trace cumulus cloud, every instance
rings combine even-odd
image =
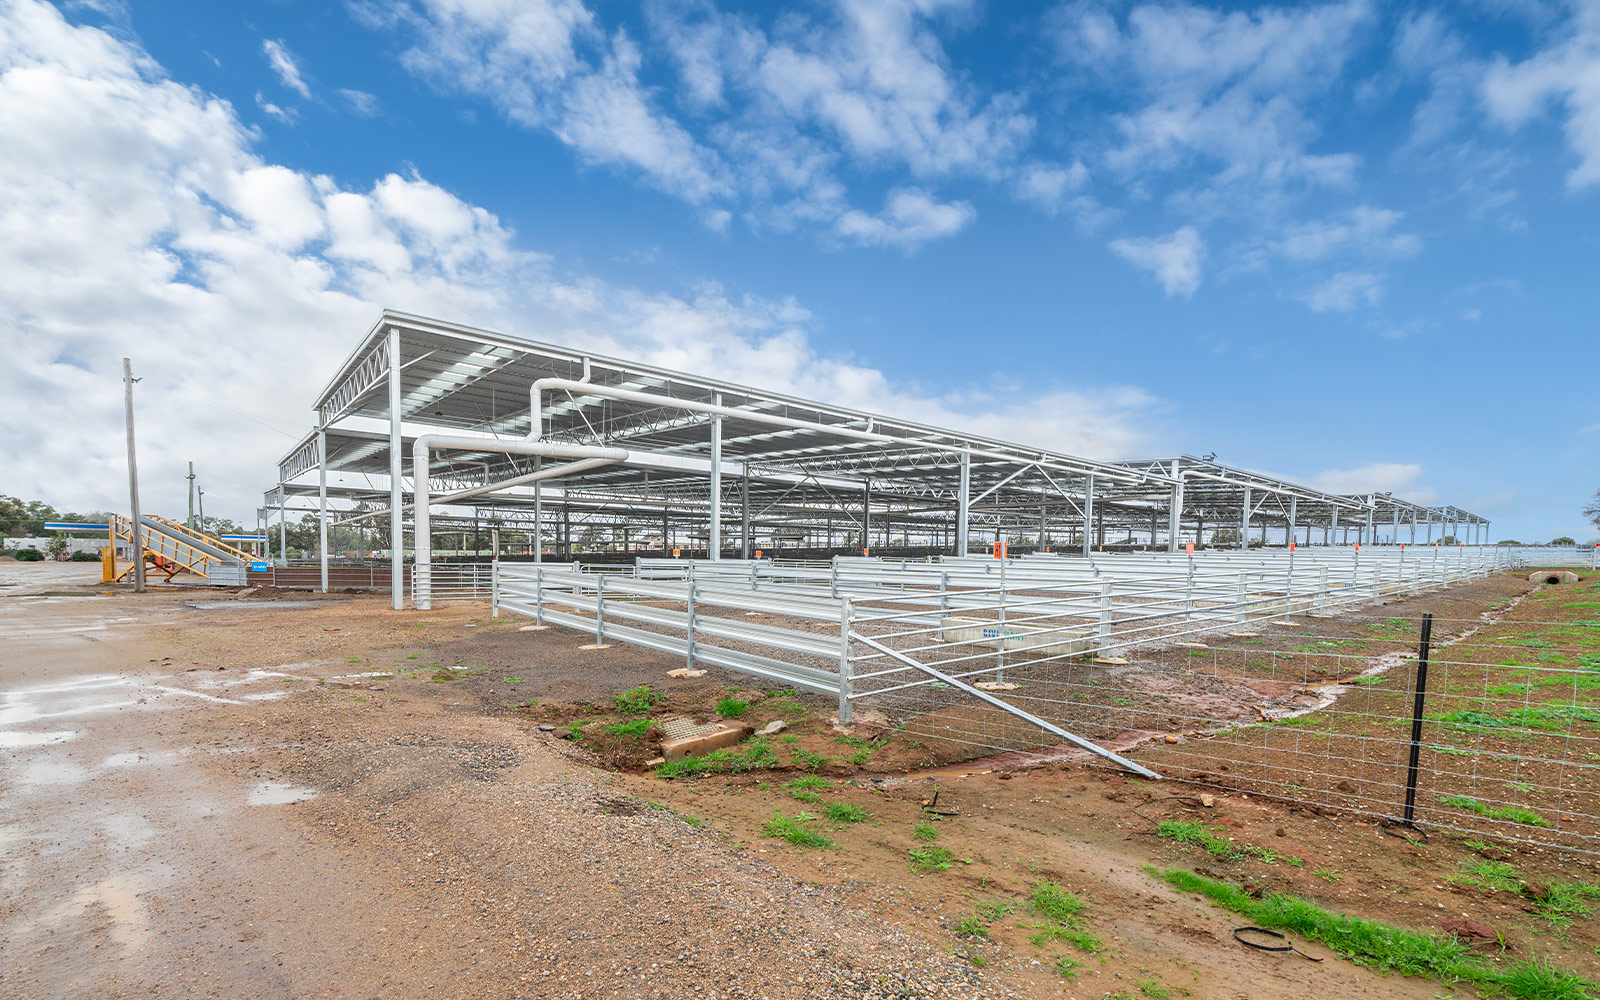
[[[702,209],[711,208],[783,231],[805,226],[868,245],[903,247],[913,231],[935,238],[958,231],[962,225],[900,226],[851,205],[847,168],[891,177],[891,187],[924,189],[955,175],[1001,181],[1013,175],[1035,126],[1018,93],[981,94],[953,70],[932,24],[942,5],[901,0],[840,3],[830,12],[785,15],[769,30],[707,4],[652,4],[647,8],[650,39],[678,73],[677,108],[641,80],[641,47],[623,31],[606,29],[594,11],[574,0],[543,0],[526,4],[471,4],[455,0],[424,0],[379,20],[413,38],[403,62],[438,87],[489,99],[513,122],[548,131],[588,162],[616,167]],[[1025,181],[1023,196],[1036,200],[1074,180],[1069,170],[1061,179],[1038,174]]]
[[[1349,311],[1360,305],[1376,306],[1381,298],[1383,281],[1379,275],[1365,272],[1347,272],[1336,273],[1307,294],[1306,303],[1314,312]]]
[[[859,244],[892,246],[911,252],[928,241],[951,235],[963,228],[977,216],[973,207],[965,202],[940,203],[917,187],[892,191],[881,214],[872,215],[856,210],[849,211],[839,219],[835,230],[842,238]]]
[[[1491,116],[1514,129],[1547,112],[1553,102],[1564,107],[1567,144],[1579,161],[1567,176],[1568,187],[1575,190],[1600,182],[1600,7],[1592,3],[1576,3],[1566,30],[1554,34],[1558,41],[1526,60],[1513,64],[1502,56],[1490,66],[1482,81],[1482,99]]]
[[[1198,166],[1212,171],[1205,191],[1189,193],[1190,200],[1216,205],[1226,200],[1235,211],[1255,211],[1261,198],[1290,185],[1321,186],[1348,183],[1359,161],[1353,154],[1312,152],[1319,131],[1304,103],[1335,85],[1354,52],[1360,28],[1372,19],[1371,6],[1363,0],[1296,7],[1263,7],[1250,11],[1223,12],[1185,3],[1135,5],[1119,17],[1109,5],[1078,3],[1065,6],[1055,18],[1055,43],[1067,70],[1121,92],[1132,89],[1143,104],[1115,116],[1116,141],[1106,154],[1109,165],[1129,176]]]
[[[81,509],[123,507],[120,357],[135,361],[144,499],[153,511],[182,509],[185,462],[194,460],[219,513],[249,521],[279,457],[310,424],[310,397],[384,306],[434,315],[805,395],[1100,457],[1145,450],[1155,401],[1135,388],[1051,392],[1045,399],[920,392],[866,366],[821,354],[810,344],[808,311],[791,299],[735,296],[712,284],[677,294],[629,288],[560,269],[549,257],[526,248],[497,216],[412,172],[352,185],[266,161],[255,150],[256,137],[227,102],[171,80],[139,47],[101,30],[69,25],[50,4],[18,0],[0,9],[0,207],[0,440],[38,442],[9,456],[6,490]],[[891,200],[884,224],[915,225],[916,197],[908,192],[899,217]]]
[[[297,62],[282,41],[269,39],[263,41],[262,50],[268,61],[269,65],[284,86],[296,92],[302,97],[308,98],[312,95]]]
[[[1196,229],[1186,226],[1164,237],[1130,238],[1113,241],[1109,246],[1112,251],[1142,270],[1148,271],[1159,281],[1167,295],[1192,296],[1202,282],[1202,262],[1205,255],[1204,241]]]

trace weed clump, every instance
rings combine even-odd
[[[868,817],[867,811],[861,806],[843,802],[835,802],[829,804],[826,811],[827,818],[830,822],[846,824],[853,824],[865,821]]]
[[[624,691],[614,697],[615,705],[619,713],[629,716],[642,715],[647,713],[657,704],[665,700],[665,695],[655,691],[648,685],[642,685]]]
[[[715,707],[716,713],[723,718],[736,719],[746,714],[750,706],[748,702],[734,697],[728,697],[719,700]]]
[[[952,850],[939,846],[916,847],[909,850],[910,870],[915,871],[944,871],[950,868],[955,856]]]
[[[815,816],[801,811],[791,818],[778,811],[763,826],[763,834],[768,837],[781,839],[802,848],[830,849],[836,846],[834,842],[824,835],[806,825],[815,821]]]

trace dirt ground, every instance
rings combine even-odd
[[[0,884],[0,997],[1073,997],[1471,997],[1472,990],[1367,970],[1300,941],[1320,962],[1242,947],[1231,934],[1244,921],[1156,881],[1145,867],[1183,867],[1266,890],[1294,891],[1338,910],[1428,931],[1460,918],[1489,924],[1513,956],[1538,955],[1595,979],[1600,932],[1587,917],[1554,929],[1511,897],[1446,881],[1477,853],[1450,836],[1417,846],[1350,815],[1321,814],[1256,798],[1134,779],[1079,765],[926,773],[866,732],[835,733],[826,700],[762,688],[716,668],[693,680],[665,676],[682,662],[637,647],[583,648],[593,637],[462,606],[395,614],[383,598],[162,588],[143,596],[100,587],[95,565],[0,564]],[[781,765],[666,781],[639,766],[650,750],[603,731],[619,718],[613,696],[646,683],[667,699],[647,716],[709,718],[723,697],[747,701],[746,723],[785,718]],[[1153,835],[1156,820],[1193,818],[1277,856],[1224,862]],[[1043,883],[1059,884],[1086,902],[1074,936],[1053,935],[1028,903]],[[1585,863],[1538,853],[1515,858],[1530,878],[1594,879]],[[834,846],[807,849],[764,834],[777,812]]]

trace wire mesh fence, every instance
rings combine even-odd
[[[1600,621],[1499,621],[1514,598],[1495,596],[1493,614],[1466,615],[1473,604],[1439,588],[1484,575],[1494,567],[1465,568],[1450,580],[1396,572],[1397,558],[1365,581],[1356,573],[1330,580],[1321,567],[1294,574],[1277,565],[1179,568],[1087,578],[1021,574],[996,587],[973,567],[924,564],[914,569],[864,565],[783,568],[754,563],[635,567],[634,573],[589,573],[575,567],[501,566],[496,606],[594,634],[594,641],[627,641],[839,698],[841,717],[879,719],[944,763],[988,757],[1103,760],[1172,778],[1387,819],[1404,817],[1410,757],[1417,756],[1414,818],[1418,824],[1593,854],[1600,834]],[[1375,606],[1418,596],[1458,617],[1442,618],[1425,685],[1419,685],[1419,621]],[[1526,582],[1502,576],[1504,595],[1525,592]]]

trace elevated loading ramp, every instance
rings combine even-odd
[[[142,545],[147,564],[164,573],[169,581],[182,572],[189,572],[203,578],[207,584],[217,586],[244,586],[249,568],[254,561],[250,554],[193,530],[178,522],[156,515],[143,515],[140,520]],[[111,515],[111,532],[114,539],[132,544],[132,520],[120,515]],[[119,570],[112,559],[106,570],[107,582],[124,580],[134,567],[131,561]]]

